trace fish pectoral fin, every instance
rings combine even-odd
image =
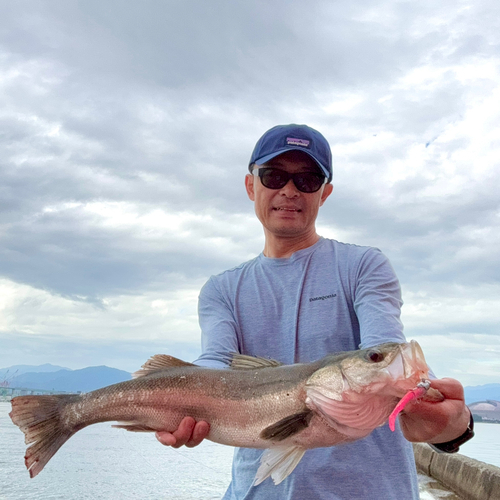
[[[271,449],[267,449],[262,456],[261,460],[261,464],[256,474],[254,481],[254,486],[259,484],[269,477],[271,477],[275,485],[281,483],[295,468],[300,461],[306,450],[304,448],[297,446],[292,446],[290,447],[279,447]]]
[[[265,368],[282,366],[282,363],[273,359],[258,357],[236,353],[231,353],[232,359],[230,367],[231,369],[240,370],[247,370]]]
[[[137,378],[149,375],[170,368],[175,367],[179,367],[188,366],[192,367],[197,366],[192,363],[184,361],[172,356],[163,354],[157,354],[148,359],[144,365],[142,365],[141,369],[131,374],[133,378]]]
[[[309,409],[306,410],[286,417],[283,419],[267,427],[261,431],[260,436],[263,439],[274,441],[281,441],[293,435],[298,433],[307,428],[314,413]]]
[[[150,427],[140,423],[134,422],[120,422],[111,426],[114,428],[118,428],[133,432],[156,432],[157,429],[154,429]]]

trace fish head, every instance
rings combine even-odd
[[[322,386],[324,391],[328,392],[331,399],[341,400],[347,392],[364,393],[381,393],[398,397],[402,397],[407,391],[413,388],[422,380],[428,378],[428,367],[422,350],[417,342],[413,340],[407,343],[397,343],[393,342],[381,344],[370,348],[333,355],[326,358],[324,366],[315,372],[309,380],[306,385]]]
[[[428,377],[428,367],[422,349],[416,341],[413,340],[407,343],[387,343],[357,351],[358,355],[344,359],[341,363],[341,369],[344,380],[344,390],[353,390],[359,392],[367,391],[375,393],[379,391],[399,397],[403,396],[407,391],[413,388],[420,382]]]
[[[420,382],[428,377],[428,369],[422,350],[416,341],[405,343],[386,343],[370,348],[329,356],[323,360],[320,368],[314,372],[305,384],[306,398],[306,406],[320,413],[327,422],[339,432],[353,439],[357,439],[366,435],[373,429],[384,424],[400,398]]]

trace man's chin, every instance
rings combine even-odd
[[[291,224],[280,224],[282,225],[277,225],[271,228],[270,229],[273,234],[277,236],[286,237],[298,237],[303,234],[305,235],[307,231],[303,227],[296,224],[295,225]]]

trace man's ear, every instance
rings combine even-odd
[[[251,174],[247,174],[245,177],[245,185],[247,193],[248,196],[251,201],[255,201],[254,185],[255,177],[255,176]]]
[[[329,183],[328,183],[324,185],[323,191],[321,195],[320,206],[324,205],[323,204],[333,191],[333,184]]]

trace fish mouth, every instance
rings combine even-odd
[[[415,384],[424,379],[428,378],[428,367],[422,350],[419,344],[414,339],[409,342],[398,346],[398,352],[391,364],[386,369],[388,374],[395,380],[410,381]]]

